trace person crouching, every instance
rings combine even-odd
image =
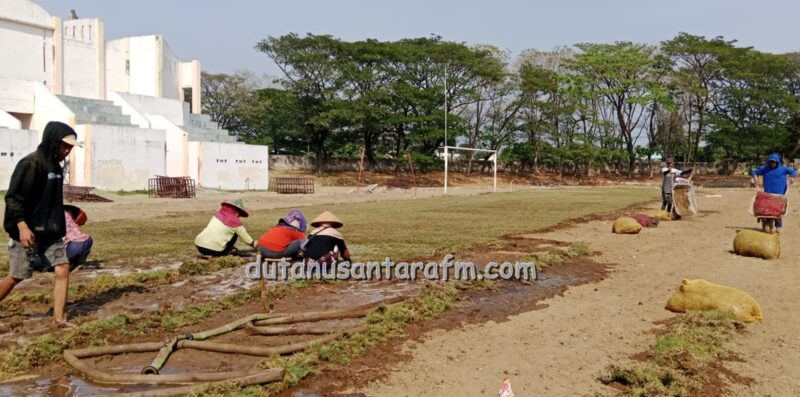
[[[285,216],[279,219],[276,225],[268,230],[258,241],[257,247],[262,256],[273,259],[290,258],[293,260],[299,259],[301,244],[305,241],[306,219],[300,210],[292,210]]]
[[[222,256],[234,254],[235,244],[240,236],[245,244],[255,248],[256,243],[246,230],[240,218],[249,216],[241,199],[230,201],[226,201],[222,203],[217,213],[213,216],[204,230],[196,236],[195,244],[199,253],[203,255],[212,256]]]
[[[328,211],[324,211],[311,222],[311,226],[316,228],[310,234],[302,248],[306,259],[315,261],[324,266],[328,266],[342,259],[352,263],[350,255],[345,243],[344,238],[338,229],[342,227],[343,223],[332,213]]]

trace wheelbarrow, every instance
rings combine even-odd
[[[672,199],[674,212],[679,216],[689,216],[696,215],[698,211],[697,203],[696,202],[695,189],[690,183],[675,183],[672,188]]]
[[[763,231],[771,234],[776,232],[776,221],[781,218],[787,213],[788,205],[788,199],[787,197],[789,188],[785,195],[775,194],[757,191],[756,195],[752,199],[749,212],[755,217],[758,223],[760,223]],[[769,195],[771,200],[776,200],[782,203],[782,210],[777,214],[757,214],[755,210],[755,202],[760,193],[763,195]]]

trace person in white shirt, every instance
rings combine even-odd
[[[681,174],[680,170],[673,167],[674,163],[674,159],[672,157],[668,157],[666,161],[666,167],[663,167],[661,171],[663,176],[662,183],[662,210],[669,212],[673,212],[672,191],[676,176]]]

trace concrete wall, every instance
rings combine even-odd
[[[166,132],[161,130],[99,125],[79,125],[75,127],[79,135],[85,137],[84,149],[76,148],[75,161],[77,170],[74,185],[89,186],[105,190],[138,190],[147,188],[148,178],[158,175],[164,175],[166,171]]]
[[[35,131],[13,129],[4,129],[0,131],[0,190],[4,191],[7,190],[10,178],[16,165],[23,157],[36,150],[39,142],[38,135]]]
[[[34,113],[31,124],[31,129],[37,130],[41,134],[48,122],[53,121],[58,121],[63,122],[71,126],[75,127],[75,114],[49,90],[43,85],[39,83],[34,83],[34,88],[35,102]]]
[[[125,104],[131,107],[144,116],[153,115],[161,115],[174,124],[180,126],[184,126],[184,117],[183,102],[173,99],[154,97],[152,96],[138,95],[127,93],[117,92],[115,97],[111,98],[117,106],[121,106]]]
[[[152,128],[166,131],[166,176],[170,176],[174,177],[181,176],[189,176],[187,159],[188,151],[188,133],[162,116],[158,115],[148,116]]]
[[[159,91],[161,97],[166,98],[181,100],[182,95],[181,82],[182,64],[166,42],[161,36],[156,36],[160,39],[161,53],[160,71],[159,81],[161,85]]]
[[[55,56],[53,36],[54,32],[54,19],[40,6],[28,0],[0,0],[0,56],[0,78],[5,78],[40,82],[51,88],[54,86],[54,68]]]
[[[0,128],[14,129],[17,130],[22,129],[22,125],[21,121],[16,118],[8,113],[0,110]]]
[[[122,39],[107,41],[105,45],[105,56],[106,69],[105,73],[106,83],[106,87],[108,91],[129,92],[130,87],[129,40],[126,38]]]
[[[266,190],[268,186],[269,156],[267,146],[240,144],[236,143],[196,142],[189,142],[189,154],[190,174],[196,181],[199,186],[227,190]]]
[[[83,19],[64,21],[63,26],[63,94],[73,96],[97,99],[105,99],[105,43],[102,23],[98,18],[92,19]]]
[[[8,112],[33,113],[34,109],[34,82],[7,78],[0,76],[0,102],[0,109]],[[0,62],[0,68],[4,67],[2,66]]]
[[[181,100],[189,102],[188,99],[183,97],[183,87],[192,87],[191,108],[191,113],[200,114],[201,110],[202,93],[201,86],[201,68],[200,63],[196,60],[195,60],[181,64]]]
[[[106,99],[112,102],[117,106],[121,108],[122,113],[129,116],[132,124],[142,128],[150,128],[150,122],[147,117],[136,109],[117,92],[113,91],[108,91],[106,95]]]

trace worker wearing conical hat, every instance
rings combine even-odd
[[[232,254],[234,251],[234,245],[240,237],[245,244],[255,247],[256,242],[247,232],[240,218],[249,216],[242,199],[222,202],[218,212],[213,216],[204,230],[195,238],[195,244],[200,254],[211,256],[223,256]]]
[[[307,259],[316,261],[322,264],[327,265],[337,262],[341,259],[352,263],[350,255],[345,243],[344,238],[338,229],[342,227],[343,223],[339,218],[329,211],[325,211],[311,221],[311,226],[316,228],[310,234],[306,242],[303,247],[303,251]]]

